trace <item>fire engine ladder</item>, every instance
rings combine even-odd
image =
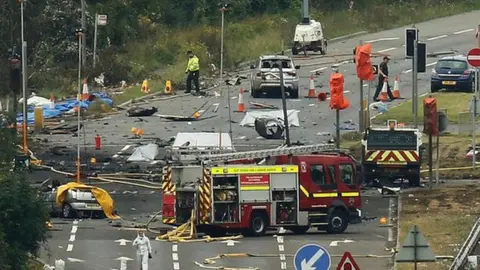
[[[197,158],[207,163],[210,162],[215,162],[230,161],[246,159],[251,159],[266,158],[274,156],[287,155],[292,155],[297,154],[319,152],[330,151],[335,149],[335,145],[331,144],[316,144],[312,145],[295,146],[280,148],[259,150],[231,153],[227,153],[207,155],[202,155]]]

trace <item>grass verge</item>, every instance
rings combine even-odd
[[[459,123],[459,119],[465,121],[463,115],[459,117],[459,113],[464,112],[469,110],[469,103],[472,97],[472,94],[464,93],[436,93],[431,95],[433,97],[437,99],[437,111],[446,110],[450,123]],[[396,119],[400,123],[404,123],[408,124],[413,123],[412,105],[412,101],[410,100],[392,108],[386,112],[377,116],[376,118],[372,120],[372,124],[385,124],[388,119]],[[428,96],[419,97],[418,101],[419,107],[417,116],[420,121],[423,121],[423,102]],[[464,115],[468,118],[470,116]]]
[[[446,134],[440,137],[439,152],[440,160],[439,167],[442,168],[452,168],[467,167],[472,165],[472,160],[466,157],[468,150],[472,143],[472,137],[467,135],[456,135]],[[357,132],[349,132],[343,134],[341,140],[341,149],[347,149],[359,160],[361,160],[361,135]],[[477,169],[440,170],[439,175],[441,179],[475,179],[480,178],[480,164]],[[422,163],[422,169],[428,169],[428,159],[427,152],[424,152]],[[434,138],[433,151],[433,155],[434,169],[437,160],[435,139]],[[426,147],[428,144],[428,139],[425,135],[423,138],[423,143]],[[427,173],[423,173],[422,176],[427,176]],[[434,170],[434,177],[435,175],[435,168]]]
[[[402,196],[402,211],[400,214],[400,243],[401,245],[407,233],[413,225],[417,225],[427,240],[435,255],[456,255],[456,250],[465,240],[480,212],[480,203],[471,203],[480,199],[480,188],[476,185],[465,185],[461,186],[444,186],[434,189],[430,192],[424,190],[412,192],[406,196]],[[438,270],[449,269],[449,265],[452,261],[438,261],[434,263],[420,263],[418,269]],[[406,263],[402,263],[397,266],[396,270],[407,270],[414,269],[412,264]]]
[[[129,82],[141,82],[146,77],[163,82],[167,80],[172,80],[175,89],[183,89],[186,60],[185,52],[190,49],[200,57],[201,76],[212,76],[207,67],[213,63],[218,67],[220,56],[220,23],[214,26],[210,25],[199,26],[180,29],[174,29],[153,23],[148,20],[142,22],[142,26],[145,30],[144,38],[127,43],[122,53],[104,52],[103,62],[99,63],[98,72],[106,71],[110,81],[125,80]],[[325,35],[328,39],[364,30],[373,32],[460,13],[480,8],[480,3],[475,1],[424,0],[381,5],[371,4],[374,8],[367,8],[363,10],[341,11],[324,11],[312,10],[312,18],[321,21],[325,27]],[[299,10],[279,15],[266,15],[254,18],[249,18],[239,22],[227,22],[225,29],[225,40],[224,63],[225,67],[232,68],[243,62],[255,59],[261,54],[281,51],[284,43],[285,50],[289,48],[296,24],[299,23]],[[75,80],[76,72],[71,71],[71,78],[62,78],[61,82],[55,79],[47,91],[48,95],[54,89],[60,88],[63,93],[75,91],[75,84],[70,83]],[[117,96],[118,102],[124,101],[143,95],[139,90],[125,90],[124,94]],[[41,77],[46,75],[40,73],[35,76]],[[140,88],[136,86],[130,89]]]

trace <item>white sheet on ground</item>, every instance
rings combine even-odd
[[[243,119],[240,124],[240,126],[244,126],[253,127],[256,118],[275,118],[283,120],[283,111],[281,110],[274,110],[270,111],[248,111]],[[289,126],[299,127],[299,120],[298,115],[299,111],[297,110],[287,110],[287,111]],[[274,126],[276,124],[272,122],[268,125],[270,126]]]
[[[147,145],[136,147],[133,153],[127,160],[128,161],[153,161],[157,157],[159,153],[159,149],[157,144],[149,144]]]
[[[37,96],[33,96],[27,99],[27,105],[30,106],[43,106],[48,105],[51,103],[49,99],[43,97]],[[23,98],[20,98],[18,102],[23,104]]]

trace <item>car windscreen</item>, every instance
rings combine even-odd
[[[276,59],[269,59],[267,60],[262,60],[261,63],[261,68],[264,69],[272,69],[276,68],[277,69],[279,68],[280,60]],[[282,65],[282,68],[288,69],[292,69],[293,68],[293,64],[292,61],[288,60],[283,60],[281,61]]]
[[[458,60],[441,60],[437,62],[436,69],[464,69],[464,70],[468,69],[468,65],[466,61]]]

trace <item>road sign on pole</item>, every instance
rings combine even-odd
[[[97,20],[97,24],[101,26],[105,26],[107,23],[107,15],[98,15]]]
[[[419,262],[436,262],[436,257],[434,254],[425,238],[416,225],[414,225],[410,230],[404,241],[402,246],[399,251],[395,259],[396,262],[411,262],[415,263],[415,265]]]
[[[337,270],[360,270],[360,268],[357,264],[350,252],[345,252],[338,265],[336,269]]]
[[[331,263],[331,259],[330,255],[326,249],[318,245],[312,244],[307,244],[298,249],[294,257],[294,264],[295,270],[329,270]]]
[[[474,48],[470,50],[467,55],[467,60],[469,64],[476,68],[480,67],[480,48]]]

